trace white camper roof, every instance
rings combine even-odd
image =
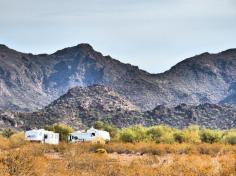
[[[54,133],[56,132],[46,130],[44,129],[32,129],[34,130],[30,130],[26,132],[43,132],[50,133]]]
[[[75,131],[69,134],[74,134],[87,133],[100,132],[107,132],[107,131],[95,129],[95,128],[92,127],[86,131],[85,130],[81,130]]]
[[[107,131],[95,129],[96,128],[91,127],[91,128],[86,131],[90,133],[91,132],[107,132]]]

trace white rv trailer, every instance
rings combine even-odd
[[[39,142],[49,144],[59,144],[59,133],[55,133],[51,131],[49,131],[42,129],[32,129],[34,130],[26,131],[25,134],[25,139],[29,141]]]
[[[69,134],[68,138],[68,142],[72,143],[77,142],[92,141],[97,138],[101,138],[105,141],[107,142],[110,141],[110,136],[109,132],[95,129],[93,127],[88,130],[86,131],[76,131],[72,133]]]

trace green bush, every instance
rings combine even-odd
[[[236,130],[227,131],[219,130],[214,130],[210,129],[202,128],[196,125],[191,125],[188,127],[184,129],[180,130],[181,129],[172,128],[166,125],[161,125],[149,127],[145,127],[138,125],[134,125],[119,131],[118,140],[125,142],[135,143],[136,142],[153,142],[166,144],[179,143],[191,143],[198,144],[202,142],[205,143],[210,143],[210,144],[223,142],[225,143],[232,144],[236,144]]]
[[[227,143],[228,144],[235,145],[236,143],[236,131],[230,131],[226,133],[223,138],[223,142]]]
[[[135,141],[138,142],[144,141],[146,138],[146,128],[140,125],[133,125],[135,126],[131,126],[130,129],[134,132],[135,136]]]
[[[144,126],[139,125],[136,125],[132,126],[128,128],[122,129],[119,134],[119,139],[124,142],[132,142],[130,143],[136,142],[140,142],[146,140],[146,128],[142,127]]]
[[[223,134],[222,132],[217,130],[204,129],[200,131],[200,137],[202,142],[209,143],[216,143],[220,142]]]
[[[119,135],[119,140],[121,140],[123,142],[128,142],[132,143],[136,142],[136,137],[134,132],[130,129],[125,129],[121,131]]]
[[[146,133],[148,137],[151,141],[153,141],[157,143],[173,143],[175,142],[173,134],[173,132],[172,128],[169,127],[165,125],[159,125],[161,126],[157,126],[151,127],[149,128]]]
[[[199,126],[193,125],[192,125],[188,127],[183,130],[184,142],[189,143],[200,143],[201,141],[200,136],[199,134],[200,130]]]
[[[55,125],[47,126],[44,128],[47,130],[52,131],[56,133],[59,133],[60,139],[60,141],[67,141],[68,135],[74,131],[73,128],[67,125],[63,124],[53,124]]]
[[[178,131],[174,132],[173,136],[174,134],[174,138],[175,142],[182,143],[185,141],[184,134],[181,130],[176,130]]]

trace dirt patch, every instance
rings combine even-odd
[[[157,167],[164,164],[168,165],[172,163],[173,163],[173,157],[172,159],[171,155],[160,156],[148,155],[129,154],[122,154],[113,153],[109,154],[109,157],[115,160],[120,164],[126,166],[132,164],[132,162],[142,160],[147,160],[151,158],[152,160],[152,165],[153,167]]]

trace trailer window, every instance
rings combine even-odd
[[[72,139],[78,140],[78,137],[76,136],[72,136]]]
[[[95,136],[95,133],[91,133],[91,137]]]

